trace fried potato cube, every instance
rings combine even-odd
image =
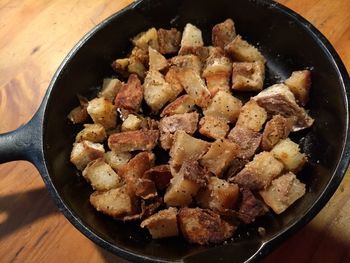
[[[225,46],[225,50],[228,55],[233,59],[237,61],[244,62],[253,62],[260,61],[264,63],[265,63],[266,59],[264,57],[257,48],[250,44],[246,41],[242,39],[241,35],[237,35],[230,43]]]
[[[160,71],[164,69],[168,66],[168,63],[165,57],[160,53],[156,50],[151,47],[149,47],[149,69],[151,70]]]
[[[309,99],[309,94],[311,86],[311,72],[308,70],[304,70],[300,71],[297,71],[293,72],[291,76],[284,82],[288,87],[294,95],[296,100],[299,105],[304,106],[306,105]]]
[[[174,28],[172,28],[169,30],[164,29],[160,28],[157,32],[158,32],[159,52],[162,54],[172,54],[178,52],[179,48],[180,48],[181,38],[182,35],[181,32]]]
[[[107,138],[107,135],[104,127],[100,124],[84,124],[84,129],[79,132],[76,137],[76,142],[78,142],[85,141],[85,140],[97,143],[102,142]]]
[[[87,111],[91,117],[95,124],[101,124],[106,130],[109,129],[115,128],[117,123],[117,114],[116,107],[108,100],[102,97],[103,98],[96,98],[90,101],[89,102],[87,109]]]
[[[146,200],[155,198],[158,195],[157,190],[155,184],[152,180],[144,178],[138,178],[135,183],[135,195],[142,198],[142,199]]]
[[[136,37],[134,37],[132,41],[134,45],[145,51],[148,51],[148,48],[149,46],[156,50],[159,50],[158,34],[156,29],[155,28],[151,28],[147,30],[147,31],[139,33]]]
[[[75,165],[78,170],[83,170],[89,162],[90,162],[96,159],[103,157],[105,151],[103,145],[98,143],[93,143],[89,141],[81,141],[83,142],[75,143],[73,144],[73,148],[70,157],[70,161]]]
[[[216,139],[220,139],[225,138],[229,130],[229,125],[228,125],[226,120],[218,118],[211,116],[205,116],[200,120],[199,125],[200,125],[199,132],[199,133],[210,138]]]
[[[177,215],[177,209],[172,207],[170,207],[170,208],[162,210],[153,215],[141,222],[141,228],[145,228],[146,227],[149,231],[153,239],[157,239],[162,238],[177,236],[179,231],[178,232]]]
[[[178,72],[175,67],[171,67],[167,72],[165,76],[165,81],[170,84],[171,87],[173,91],[171,101],[175,99],[183,90],[184,89],[182,85],[177,76],[178,76]]]
[[[128,163],[128,162],[131,158],[131,154],[128,152],[119,152],[109,151],[104,154],[104,158],[107,163],[115,170],[117,171],[124,165]]]
[[[305,194],[306,190],[305,184],[302,183],[297,179],[295,174],[289,172],[272,181],[271,185],[265,190],[259,192],[265,203],[270,207],[271,207],[276,214],[280,214],[283,212],[291,205]]]
[[[234,123],[237,119],[239,115],[241,107],[242,107],[242,102],[229,93],[224,91],[218,91],[214,97],[212,99],[209,105],[206,109],[203,110],[204,115],[224,119],[228,122]]]
[[[127,118],[126,118],[122,124],[121,129],[123,131],[132,131],[137,130],[141,128],[142,120],[142,119],[133,114],[129,114]]]
[[[211,209],[214,211],[223,212],[228,209],[234,209],[238,200],[239,196],[239,188],[236,184],[232,184],[226,181],[213,176],[210,177],[206,188],[197,195],[196,200],[198,204],[199,204],[201,208],[206,208]]]
[[[238,155],[240,148],[237,144],[231,142],[225,139],[219,139],[212,143],[209,149],[205,155],[200,159],[200,164],[205,167],[211,172],[217,176],[220,177],[233,159]]]
[[[153,167],[148,170],[144,173],[143,178],[149,179],[153,181],[155,184],[157,189],[162,190],[166,189],[168,186],[172,177],[171,171],[170,169],[170,165],[160,165]]]
[[[81,96],[78,96],[80,104],[81,105],[77,107],[70,111],[70,112],[67,117],[73,124],[83,123],[88,120],[89,115],[87,111],[88,101],[88,100]]]
[[[241,108],[239,116],[236,125],[239,126],[248,128],[252,130],[252,131],[259,132],[262,128],[267,119],[267,114],[266,110],[258,105],[254,100],[250,100],[250,101],[243,105],[243,107]]]
[[[193,25],[189,23],[187,23],[184,29],[182,36],[181,43],[181,47],[179,51],[179,54],[186,53],[186,49],[190,48],[203,47],[204,45],[204,43],[202,37],[202,33],[200,29]]]
[[[138,112],[140,109],[141,103],[143,99],[143,89],[141,83],[139,79],[136,74],[131,74],[128,79],[127,83],[122,85],[121,89],[120,89],[115,98],[115,105],[116,107],[134,112]]]
[[[115,152],[124,152],[141,150],[142,151],[149,151],[153,149],[156,145],[158,140],[159,134],[158,130],[139,130],[135,131],[130,131],[112,134],[108,139],[108,145],[111,150]]]
[[[190,243],[194,243],[204,245],[211,243],[220,243],[232,236],[236,228],[235,226],[229,224],[225,221],[221,219],[219,215],[210,210],[197,208],[181,208],[178,214],[178,219],[181,231],[184,236]]]
[[[206,153],[209,148],[210,144],[207,142],[193,137],[189,135],[183,131],[177,131],[174,136],[174,141],[170,151],[171,161],[171,166],[177,166],[181,165],[185,161],[194,161],[199,159]]]
[[[136,57],[135,56],[131,56],[128,61],[128,67],[127,67],[129,75],[130,74],[136,74],[139,78],[144,79],[146,74],[147,69],[146,68],[144,64]]]
[[[191,96],[193,99],[196,105],[200,107],[206,107],[208,104],[210,100],[211,95],[203,80],[200,76],[195,70],[191,69],[180,69],[179,68],[177,77],[184,88],[187,94]]]
[[[230,180],[242,187],[247,188],[253,190],[266,189],[270,184],[273,179],[280,175],[283,170],[283,164],[275,158],[271,152],[262,152],[254,156],[253,160],[247,164],[246,164],[245,168],[234,177]]]
[[[237,62],[233,63],[232,68],[232,89],[239,91],[250,91],[257,92],[262,91],[265,77],[265,67],[264,62],[260,61],[254,62]]]
[[[122,86],[122,82],[118,79],[114,78],[107,78],[103,80],[103,83],[102,88],[98,95],[98,97],[103,97],[113,103],[116,95]]]
[[[144,98],[146,102],[153,112],[157,112],[169,101],[175,98],[177,94],[175,94],[173,89],[171,85],[166,82],[162,74],[157,71],[150,70],[147,74],[143,85],[144,87]]]
[[[116,59],[111,65],[114,71],[115,71],[120,74],[124,77],[127,77],[129,75],[128,68],[130,61],[130,59],[128,58],[122,58],[120,59]]]
[[[107,190],[118,187],[121,183],[121,179],[117,173],[106,163],[105,162],[103,158],[100,158],[90,162],[83,171],[82,175],[91,185],[94,190],[102,191]]]
[[[236,32],[234,23],[232,19],[227,19],[223,22],[215,25],[212,30],[212,42],[214,46],[217,46],[223,48],[233,40],[236,36]]]
[[[165,107],[160,115],[161,117],[173,115],[177,114],[181,114],[193,111],[194,109],[195,104],[194,101],[191,96],[190,96],[186,94],[179,97],[177,99],[170,103]]]
[[[288,137],[291,131],[294,122],[293,118],[286,118],[280,115],[274,115],[271,120],[269,120],[266,124],[262,135],[261,148],[265,151],[270,151],[279,141]]]
[[[136,209],[134,204],[134,200],[129,196],[126,185],[121,187],[113,189],[106,191],[95,191],[90,197],[90,202],[93,207],[98,211],[115,218],[120,218],[126,215],[134,214]]]
[[[274,157],[283,163],[285,167],[288,171],[296,172],[300,171],[305,163],[306,163],[307,159],[305,154],[300,152],[300,149],[298,144],[293,142],[288,138],[283,140],[282,140],[275,146],[274,147],[271,152],[273,153]]]
[[[192,69],[197,73],[200,75],[202,70],[203,64],[198,56],[192,54],[189,54],[185,55],[181,55],[173,57],[170,60],[170,64],[176,68],[187,69]]]

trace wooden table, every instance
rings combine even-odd
[[[128,4],[131,0],[110,1],[106,0],[58,0],[54,1],[44,0],[0,0],[0,133],[12,130],[27,122],[39,106],[49,82],[58,66],[72,47],[85,33],[102,20]],[[78,231],[59,213],[51,200],[37,171],[32,165],[26,162],[12,162],[0,166],[0,262],[74,262],[78,263],[95,262],[126,262],[95,245]],[[350,176],[348,172],[340,187],[331,200],[316,218],[264,260],[264,262],[350,262]],[[350,0],[279,0],[284,4],[304,16],[326,35],[338,52],[349,70],[350,68],[350,31]]]

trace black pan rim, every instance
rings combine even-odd
[[[323,50],[327,51],[330,61],[337,70],[339,78],[342,83],[343,101],[346,108],[346,131],[348,131],[345,135],[341,157],[335,170],[324,190],[316,201],[301,218],[301,219],[288,227],[282,230],[269,240],[262,243],[257,252],[246,261],[249,262],[255,261],[269,254],[276,246],[280,244],[316,216],[335,192],[344,176],[350,160],[349,111],[349,95],[347,89],[350,89],[350,81],[348,73],[344,65],[336,51],[324,35],[303,17],[281,4],[268,0],[255,0],[256,3],[273,8],[287,16],[298,24],[297,25],[305,28],[320,46]],[[100,246],[120,256],[129,260],[141,262],[168,262],[168,261],[136,254],[134,252],[120,248],[104,239],[96,234],[75,215],[62,200],[49,175],[49,170],[45,161],[45,147],[43,142],[41,152],[43,166],[37,165],[37,166],[42,175],[44,181],[54,201],[59,209],[72,224],[87,237]],[[41,141],[44,142],[46,121],[46,113],[47,105],[50,101],[50,95],[55,86],[55,84],[67,64],[74,56],[79,49],[97,32],[107,25],[112,20],[148,0],[140,0],[135,2],[107,18],[87,33],[71,50],[60,65],[50,83],[39,111],[42,119],[41,134]]]

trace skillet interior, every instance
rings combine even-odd
[[[216,253],[206,253],[202,260],[209,261],[217,260],[217,253],[224,259],[235,259],[239,262],[247,259],[247,254],[258,249],[262,242],[269,240],[302,219],[309,220],[305,215],[325,190],[334,174],[341,156],[347,129],[347,104],[338,70],[330,55],[316,38],[310,34],[309,28],[301,26],[296,18],[289,16],[275,4],[270,4],[265,1],[229,0],[204,1],[198,0],[185,1],[171,0],[146,0],[134,8],[130,8],[112,18],[86,39],[65,64],[59,76],[52,85],[52,89],[48,100],[44,118],[44,154],[49,175],[61,199],[83,225],[105,241],[99,244],[115,252],[119,252],[116,246],[145,258],[173,261],[204,251]],[[310,162],[299,178],[307,184],[308,190],[306,195],[279,217],[270,214],[258,221],[255,225],[237,233],[235,243],[215,247],[204,247],[189,245],[185,242],[176,238],[165,241],[153,241],[135,225],[119,223],[96,212],[89,204],[89,196],[92,190],[84,180],[76,176],[76,171],[69,161],[71,147],[78,129],[69,123],[66,117],[69,111],[78,104],[76,95],[94,96],[104,77],[111,77],[114,73],[109,66],[113,59],[124,56],[130,47],[129,38],[152,26],[165,28],[176,27],[182,30],[186,22],[191,22],[203,30],[205,40],[208,45],[212,26],[230,17],[235,21],[237,31],[247,40],[258,45],[268,60],[268,69],[266,85],[274,83],[289,76],[292,71],[304,68],[312,68],[313,76],[313,83],[309,107],[311,116],[317,120],[310,130],[294,136],[294,140],[301,140],[302,149],[309,155]],[[267,230],[267,235],[263,238],[256,234],[256,226],[264,226]],[[130,254],[129,259],[137,259]]]

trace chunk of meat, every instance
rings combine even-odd
[[[169,104],[165,107],[160,115],[162,117],[170,115],[179,114],[181,114],[193,111],[194,109],[195,104],[194,101],[191,96],[190,96],[186,94],[179,97],[175,100]]]
[[[239,209],[239,217],[245,224],[249,224],[255,221],[256,218],[266,213],[266,208],[262,201],[261,201],[255,197],[253,193],[248,189],[242,189],[240,190],[241,194],[241,203]]]
[[[108,145],[111,150],[117,152],[124,152],[141,150],[142,151],[149,151],[153,149],[156,145],[159,137],[159,131],[155,130],[139,130],[135,131],[130,131],[118,133],[113,134],[109,136],[108,141]]]
[[[88,102],[87,111],[91,117],[95,124],[100,124],[106,129],[111,129],[116,127],[117,121],[117,114],[116,107],[108,100],[102,97],[100,98],[96,98]]]
[[[80,142],[86,140],[97,143],[103,142],[106,139],[107,135],[104,127],[100,124],[84,124],[84,129],[77,134],[76,138],[76,142]]]
[[[233,159],[230,163],[228,167],[224,177],[228,179],[226,180],[229,182],[231,182],[233,177],[239,173],[249,161],[245,159],[243,159],[236,157],[238,158]]]
[[[140,109],[141,103],[143,99],[143,89],[141,83],[139,79],[136,74],[131,74],[128,79],[128,81],[125,85],[124,83],[121,88],[117,94],[115,100],[115,106],[118,108],[129,110],[134,112],[138,112]]]
[[[232,89],[239,91],[252,91],[254,92],[263,90],[263,86],[265,77],[265,64],[261,61],[257,61],[255,62],[239,62],[233,63],[232,68]]]
[[[202,37],[202,33],[200,29],[193,25],[189,23],[187,23],[184,29],[182,36],[181,43],[181,47],[179,51],[180,55],[184,53],[186,54],[188,49],[192,49],[205,46]]]
[[[212,42],[214,46],[217,46],[223,48],[233,40],[236,36],[236,32],[234,23],[232,19],[227,19],[223,22],[215,25],[212,30]]]
[[[87,165],[90,162],[96,159],[103,157],[105,151],[103,145],[98,143],[93,143],[89,141],[81,141],[83,142],[75,143],[73,144],[73,148],[70,157],[70,161],[75,165],[77,169],[82,171]]]
[[[231,237],[235,231],[236,227],[232,225],[221,219],[219,215],[215,213],[210,210],[197,208],[181,208],[178,214],[178,218],[181,231],[184,236],[190,243],[194,243],[204,245],[211,243],[220,243],[225,240]]]
[[[135,195],[145,200],[155,198],[158,194],[157,195],[157,190],[155,184],[152,180],[144,178],[137,178],[135,184]]]
[[[141,129],[146,130],[156,130],[158,129],[158,125],[159,125],[158,121],[155,120],[149,117],[146,117],[142,119],[141,125]]]
[[[149,179],[153,181],[155,184],[157,189],[162,190],[166,189],[168,186],[172,177],[171,171],[169,165],[161,165],[153,167],[152,168],[148,170],[144,173],[143,178]]]
[[[221,139],[225,138],[229,130],[229,126],[226,120],[212,116],[204,116],[200,121],[199,126],[200,124],[199,133],[210,138],[217,139]]]
[[[308,115],[304,108],[300,107],[296,102],[293,94],[286,85],[282,84],[276,84],[260,92],[257,96],[253,97],[254,100],[269,113],[273,115],[279,114],[285,117],[294,117],[296,120],[293,126],[292,131],[296,131],[304,129],[309,127],[313,124],[314,120]]]
[[[244,159],[250,159],[255,153],[258,149],[260,145],[262,136],[259,132],[255,132],[252,130],[248,128],[239,126],[236,125],[230,132],[227,137],[229,140],[237,144],[240,148],[240,152],[239,152],[237,157]]]
[[[279,141],[288,137],[291,131],[294,121],[292,118],[286,118],[280,115],[274,115],[271,120],[266,123],[262,136],[261,146],[263,151],[270,151]]]
[[[172,28],[169,30],[164,29],[160,28],[157,32],[158,32],[159,52],[162,54],[172,54],[178,52],[179,48],[180,48],[181,38],[182,35],[181,32],[174,28]]]
[[[267,113],[264,108],[260,107],[254,100],[250,100],[245,104],[243,106],[240,111],[240,112],[236,125],[241,127],[245,127],[252,130],[256,132],[259,132],[262,128],[263,124],[266,122],[267,118]]]
[[[305,184],[302,183],[297,179],[295,174],[289,172],[272,181],[271,185],[265,190],[259,192],[263,199],[266,204],[273,209],[276,214],[280,214],[283,212],[291,205],[305,194],[306,190]]]
[[[311,86],[311,72],[308,70],[303,70],[301,71],[297,71],[293,72],[291,76],[284,82],[288,87],[294,95],[297,103],[302,106],[306,105],[309,99],[309,95]]]
[[[103,83],[101,91],[98,93],[98,97],[103,97],[112,102],[114,102],[115,98],[116,95],[122,86],[122,82],[119,79],[115,78],[107,78],[103,80]]]

